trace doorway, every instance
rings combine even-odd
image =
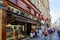
[[[31,23],[27,23],[27,29],[26,33],[29,37],[30,36],[31,28]]]

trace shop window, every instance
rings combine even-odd
[[[25,13],[25,16],[28,17],[28,13]]]
[[[14,8],[10,6],[10,10],[12,13],[14,9],[12,9]]]
[[[30,18],[30,14],[26,13],[25,12],[25,16],[29,18]]]
[[[11,11],[14,12],[14,8],[12,8]]]
[[[38,18],[36,19],[40,22],[41,21],[40,18]]]
[[[31,19],[33,19],[33,16],[31,14]]]
[[[10,7],[8,7],[8,10],[10,10]]]
[[[15,8],[14,9],[14,13],[19,14],[19,10]]]
[[[6,40],[13,40],[13,29],[10,24],[9,25],[8,24],[6,28],[6,32],[7,36],[6,34]]]
[[[8,10],[12,12],[14,12],[14,7],[8,6]]]
[[[11,6],[8,6],[8,10],[11,11]]]
[[[21,11],[19,11],[19,15],[21,15]]]
[[[8,6],[8,10],[14,13],[20,14],[18,9],[15,8],[11,6]]]
[[[16,11],[17,14],[19,14],[19,11]]]
[[[27,13],[25,13],[25,17],[31,18],[32,19],[31,15]]]
[[[31,15],[27,16],[30,18],[31,18]]]
[[[21,11],[20,13],[22,14],[19,15],[23,16],[26,14]]]
[[[35,16],[34,19],[35,20],[37,21],[37,18]]]

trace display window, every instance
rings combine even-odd
[[[36,17],[32,18],[36,21],[37,21],[37,18]]]
[[[22,25],[15,25],[7,24],[6,27],[6,40],[14,40],[23,38],[26,37],[22,34],[24,30],[24,26]]]
[[[7,13],[7,17],[6,24],[6,40],[15,40],[20,39],[26,37],[24,36],[25,34],[25,28],[26,28],[24,24],[24,23],[16,21],[15,18],[14,18],[10,15]]]

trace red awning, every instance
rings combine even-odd
[[[40,15],[40,19],[43,20],[44,20],[44,19],[43,15]]]

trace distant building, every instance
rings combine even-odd
[[[52,23],[52,28],[58,27],[56,28],[60,27],[60,17],[58,20],[57,19],[53,25]]]

